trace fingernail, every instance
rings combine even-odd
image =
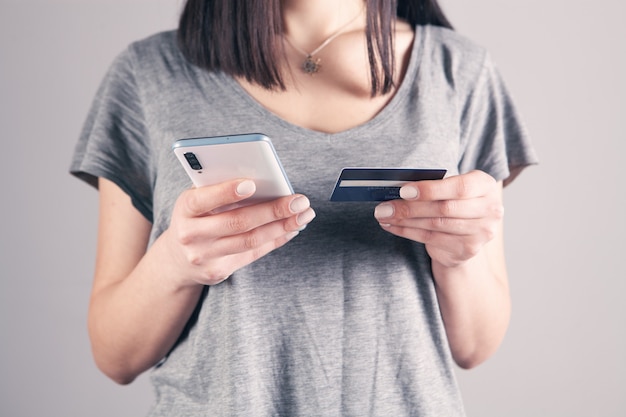
[[[416,187],[412,186],[405,186],[400,188],[400,197],[403,199],[414,199],[418,197],[419,195],[419,191]]]
[[[236,193],[240,196],[246,196],[252,194],[256,191],[256,187],[255,183],[251,180],[245,180],[238,184],[238,185],[236,189]]]
[[[375,209],[374,215],[377,219],[386,218],[393,216],[394,212],[394,207],[390,204],[385,203],[378,205]]]
[[[310,207],[310,202],[307,197],[301,196],[292,201],[290,204],[290,210],[294,213],[298,213],[302,212],[308,208]]]
[[[295,231],[287,234],[286,237],[287,241],[289,241],[296,237],[300,232],[299,231]]]
[[[310,209],[298,215],[296,219],[297,224],[301,226],[310,223],[316,216],[316,212],[312,209]]]

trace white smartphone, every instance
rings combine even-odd
[[[276,152],[269,137],[263,134],[255,133],[224,136],[182,139],[176,141],[172,148],[187,174],[196,187],[211,185],[238,178],[246,178],[254,180],[257,189],[254,195],[237,205],[238,206],[254,204],[293,194],[293,190]]]

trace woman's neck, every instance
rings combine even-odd
[[[339,30],[348,31],[365,28],[364,0],[318,0],[314,1],[308,0],[283,0],[282,5],[282,14],[285,34],[297,45],[304,50],[313,50]]]

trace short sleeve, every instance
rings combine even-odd
[[[151,222],[153,217],[152,209],[153,165],[148,132],[144,122],[141,100],[133,67],[132,55],[130,49],[117,57],[109,69],[97,92],[75,149],[70,168],[72,174],[96,187],[98,177],[103,177],[113,182],[129,195],[134,206]]]
[[[537,163],[538,161],[526,131],[523,126],[509,94],[497,70],[486,53],[480,74],[470,88],[464,104],[461,117],[461,145],[462,153],[459,165],[459,172],[464,173],[474,169],[482,170],[493,176],[497,180],[503,180],[505,184],[509,183],[526,167]]]

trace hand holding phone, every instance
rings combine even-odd
[[[297,235],[316,216],[308,199],[302,195],[295,195],[269,138],[261,134],[247,134],[227,136],[185,139],[177,140],[173,146],[174,153],[196,188],[184,191],[178,198],[173,210],[169,229],[163,235],[168,244],[181,272],[175,276],[184,284],[197,283],[208,285],[218,284],[235,271],[285,244]]]
[[[172,267],[170,276],[177,287],[218,284],[240,268],[246,266],[285,244],[295,237],[316,216],[306,196],[296,194],[257,204],[232,210],[223,209],[252,195],[255,190],[252,180],[237,179],[213,185],[187,189],[181,193],[174,204],[170,223],[166,231],[159,237],[159,245],[165,248],[163,264]]]

